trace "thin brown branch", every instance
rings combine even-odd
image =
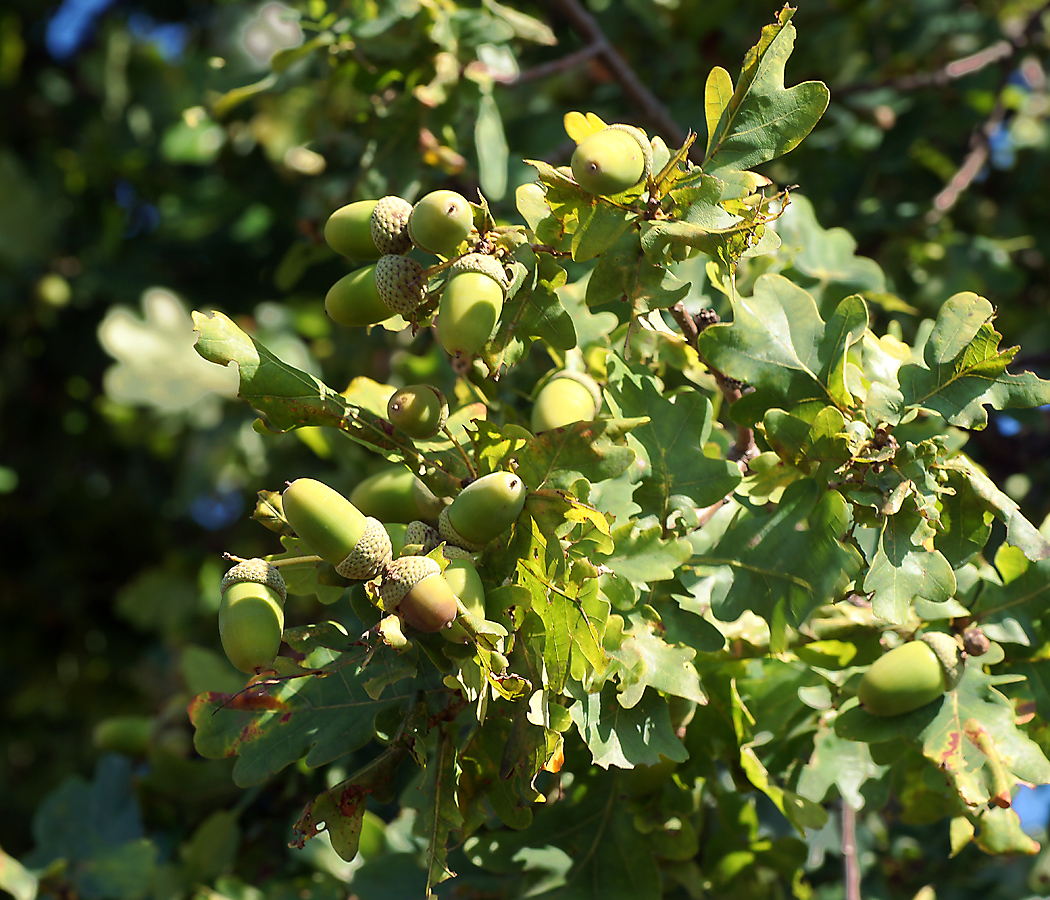
[[[1002,124],[1006,116],[1004,93],[1010,74],[1009,68],[1004,66],[1001,70],[995,107],[984,121],[974,129],[970,139],[971,149],[945,187],[934,199],[931,210],[926,214],[926,222],[931,223],[936,222],[951,209],[983,169],[990,155],[990,138]],[[1008,41],[998,42],[1006,46],[1008,52],[997,57],[996,61],[1011,58],[1034,38],[1042,28],[1042,14],[1050,8],[1050,0],[1030,15],[1024,26]],[[964,75],[977,70],[977,62],[966,63],[975,57],[969,57],[954,64]]]
[[[954,80],[968,76],[990,65],[1013,56],[1017,51],[1017,47],[1011,40],[1001,39],[977,52],[950,62],[938,69],[931,72],[916,72],[877,82],[864,82],[841,86],[836,89],[835,94],[838,98],[851,94],[881,90],[888,88],[903,91],[911,91],[929,87],[944,87]]]
[[[540,79],[572,69],[584,63],[603,52],[601,43],[593,42],[579,50],[553,61],[521,71],[513,83],[522,83]]]
[[[630,65],[609,41],[597,22],[577,0],[551,0],[551,7],[570,23],[571,27],[601,59],[610,73],[639,112],[656,127],[670,144],[678,147],[685,142],[686,132],[674,121],[666,107],[645,85]]]
[[[743,393],[741,386],[735,379],[730,378],[709,363],[698,350],[697,341],[700,332],[710,322],[699,322],[687,312],[683,303],[680,301],[669,309],[689,345],[696,349],[701,362],[705,365],[715,380],[727,404],[731,404],[739,400]],[[736,442],[728,457],[739,462],[742,469],[746,469],[747,462],[757,454],[753,428],[738,424]]]
[[[842,852],[844,856],[846,900],[862,900],[861,889],[861,880],[856,839],[856,812],[850,804],[843,799],[842,804]]]

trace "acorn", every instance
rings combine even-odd
[[[354,505],[335,490],[314,479],[300,478],[288,485],[282,495],[284,515],[294,531],[314,553],[333,565],[339,574],[350,580],[367,580],[379,574],[391,559],[391,544],[389,536],[378,519],[362,514]]]
[[[375,281],[378,294],[391,313],[396,313],[408,318],[426,299],[427,282],[422,265],[417,261],[409,257],[386,254],[375,265]]]
[[[601,389],[595,380],[585,373],[566,371],[556,373],[544,384],[536,395],[531,414],[530,427],[534,434],[566,426],[576,422],[593,420],[597,415],[602,403]]]
[[[585,138],[579,144],[574,152],[570,163],[574,178],[581,188],[591,194],[608,196],[621,193],[634,186],[650,175],[652,167],[652,145],[642,130],[626,124],[614,124]]]
[[[349,500],[364,516],[371,516],[384,523],[407,522],[418,519],[436,522],[438,515],[446,503],[434,495],[424,483],[405,466],[394,464],[360,481],[350,494]]]
[[[376,324],[390,317],[391,311],[379,294],[375,273],[376,266],[374,264],[342,276],[327,292],[324,303],[326,312],[333,321],[344,327],[360,327]]]
[[[439,190],[427,194],[414,205],[408,221],[408,230],[412,241],[419,249],[448,258],[457,250],[473,228],[473,212],[466,198],[452,190]]]
[[[439,344],[453,357],[469,357],[478,353],[491,337],[501,314],[509,282],[504,267],[494,258],[485,254],[470,253],[456,261],[450,268],[450,276],[441,294],[438,307],[437,328]]]
[[[923,707],[955,688],[961,679],[965,668],[965,655],[953,636],[938,632],[928,632],[919,639],[902,644],[876,660],[865,672],[858,686],[857,695],[863,708],[871,715],[883,717],[903,714]]]
[[[333,212],[327,221],[324,230],[325,241],[334,251],[348,258],[366,260],[377,259],[381,254],[372,237],[372,217],[377,204],[376,200],[365,200],[351,203],[340,208]]]
[[[472,559],[463,549],[446,545],[442,551],[445,558],[449,561],[443,572],[443,577],[462,605],[473,618],[480,620],[485,619],[485,589]],[[469,639],[466,631],[457,620],[449,627],[441,631],[442,636],[450,641],[458,643],[466,643]]]
[[[371,237],[381,254],[404,254],[413,246],[406,226],[412,211],[412,204],[400,197],[390,195],[382,198],[377,202],[371,217]]]
[[[439,533],[445,541],[468,550],[480,550],[484,545],[510,527],[517,518],[523,508],[527,493],[526,486],[518,475],[506,471],[498,471],[478,478],[466,487],[441,513],[439,520]]]
[[[429,384],[412,384],[399,389],[388,399],[387,410],[388,421],[411,438],[424,440],[436,436],[448,420],[449,406],[442,392]]]
[[[458,613],[456,596],[442,575],[439,563],[432,558],[421,556],[405,556],[392,561],[378,589],[386,611],[395,611],[404,622],[420,631],[434,633],[448,627],[455,619]]]
[[[251,674],[269,666],[278,653],[282,637],[284,621],[283,606],[287,596],[286,583],[277,567],[263,559],[255,558],[236,564],[224,576],[220,585],[221,599],[218,615],[218,621],[221,643],[230,662],[240,671]]]

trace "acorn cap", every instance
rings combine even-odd
[[[423,275],[424,270],[421,264],[412,258],[393,254],[386,254],[376,263],[375,272],[376,288],[381,299],[392,312],[408,317],[426,300],[427,279]]]
[[[469,253],[458,259],[449,267],[449,281],[458,274],[466,272],[476,272],[487,275],[498,283],[506,294],[510,286],[510,281],[502,264],[492,256],[476,253]]]
[[[478,551],[484,548],[484,544],[473,542],[466,539],[456,530],[449,519],[449,512],[451,506],[444,508],[440,514],[438,522],[438,527],[440,538],[449,544],[471,551]]]
[[[623,131],[633,137],[642,150],[644,162],[644,167],[642,177],[639,181],[648,181],[652,172],[653,155],[652,150],[652,145],[645,133],[637,127],[622,123],[618,123],[607,126],[610,129]]]
[[[422,521],[417,520],[409,523],[406,529],[405,544],[420,545],[428,552],[434,548],[440,541],[439,531]]]
[[[335,568],[340,575],[350,580],[368,580],[379,574],[390,563],[392,546],[389,534],[383,524],[373,517],[366,517],[364,532],[353,549]]]
[[[459,609],[456,597],[442,575],[440,564],[428,557],[418,556],[405,556],[392,562],[380,586],[380,595],[387,610],[393,610],[410,626],[427,633],[434,633],[446,628],[456,619]]]
[[[474,558],[472,553],[464,548],[446,543],[442,550],[444,557],[449,561],[460,559],[470,560],[472,563]]]
[[[220,589],[220,596],[224,594],[234,583],[251,582],[262,584],[273,589],[280,596],[282,604],[287,598],[287,590],[286,583],[278,568],[271,563],[261,558],[254,558],[237,564],[227,571],[223,577]]]
[[[412,245],[407,226],[413,205],[399,196],[389,195],[378,200],[371,216],[371,233],[373,241],[381,254],[402,254],[408,251]]]
[[[959,644],[953,636],[940,632],[927,632],[921,636],[921,640],[932,649],[943,671],[946,685],[945,691],[949,692],[955,689],[962,677],[965,669],[965,654]]]

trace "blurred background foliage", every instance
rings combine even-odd
[[[447,362],[428,335],[351,334],[334,329],[323,313],[323,294],[348,269],[320,239],[329,212],[352,200],[397,193],[411,200],[438,186],[487,196],[498,218],[514,219],[513,187],[533,178],[525,157],[568,163],[562,114],[577,108],[674,138],[703,127],[703,84],[713,65],[735,72],[775,5],[751,0],[556,0],[545,3],[433,0],[305,0],[290,5],[193,0],[8,0],[0,11],[0,519],[8,565],[0,600],[14,630],[1,651],[0,847],[34,865],[94,858],[61,810],[104,794],[97,832],[112,843],[118,886],[97,866],[84,868],[76,884],[83,897],[180,895],[202,882],[239,897],[253,881],[271,895],[345,892],[346,865],[316,849],[305,856],[281,849],[302,798],[295,781],[314,777],[305,769],[245,795],[231,784],[228,766],[194,757],[184,705],[197,692],[242,684],[220,654],[215,624],[223,549],[247,556],[276,549],[269,534],[248,519],[258,489],[317,473],[346,489],[376,466],[365,452],[311,431],[263,439],[228,373],[201,361],[192,349],[188,309],[222,308],[284,358],[341,388],[357,375],[455,383]],[[828,82],[832,105],[811,138],[765,173],[808,198],[821,226],[846,228],[887,274],[879,325],[907,334],[957,290],[974,290],[994,302],[1006,344],[1023,344],[1017,361],[1046,377],[1050,358],[1048,279],[1050,151],[1047,4],[1030,0],[804,0],[794,20],[800,34],[787,77]],[[940,897],[1024,897],[1050,879],[1046,861],[1001,862],[968,851],[945,868],[947,836],[912,822],[892,845],[874,815],[861,821],[861,858],[873,896],[907,897],[934,881]],[[995,417],[970,448],[1037,523],[1050,511],[1050,428],[1043,410]],[[149,739],[136,758],[103,756],[91,739],[97,724],[117,714],[149,717]],[[842,897],[836,835],[814,840],[805,866],[819,897]],[[410,851],[409,837],[368,819],[373,856]],[[358,896],[383,896],[384,887],[364,878],[353,882]],[[549,365],[537,348],[524,366]]]

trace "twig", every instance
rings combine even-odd
[[[856,841],[856,812],[848,802],[843,799],[842,804],[842,850],[845,867],[845,886],[846,900],[862,900],[861,889],[861,880]]]
[[[515,84],[541,79],[570,69],[580,65],[602,52],[602,45],[597,42],[593,42],[579,50],[553,61],[530,68],[519,73],[518,77],[514,80]]]
[[[989,115],[971,134],[971,149],[945,187],[934,199],[932,208],[926,215],[926,222],[934,223],[950,210],[982,170],[990,155],[990,137],[1003,122],[1006,116],[1004,92],[1010,73],[1008,67],[1003,67],[997,89],[997,102]],[[1031,41],[1042,27],[1042,15],[1050,6],[1050,2],[1046,2],[1031,14],[1024,26],[1012,39],[998,43],[1005,45],[1008,52],[1001,53],[995,60],[1009,59]],[[984,61],[979,67],[974,61],[967,68],[966,59],[955,62],[964,75],[989,63]],[[991,57],[991,48],[986,48],[985,55]]]
[[[472,479],[477,479],[477,472],[473,464],[463,448],[451,433],[447,426],[443,425],[441,430],[447,438],[453,445],[459,453]]]
[[[1002,39],[973,54],[951,61],[942,67],[931,72],[917,72],[878,82],[862,82],[838,87],[835,91],[836,99],[850,94],[875,91],[889,88],[904,91],[909,91],[929,87],[944,87],[952,81],[972,74],[990,65],[1013,55],[1018,47],[1010,40]]]
[[[679,146],[685,142],[686,132],[676,123],[663,103],[648,89],[629,64],[610,42],[596,21],[577,0],[551,0],[551,6],[567,20],[574,31],[586,41],[587,48],[594,47],[592,55],[599,56],[633,104],[663,135],[673,146]]]
[[[701,362],[705,365],[714,378],[726,402],[731,405],[743,396],[742,386],[734,379],[729,378],[723,373],[708,362],[699,351],[697,341],[701,328],[696,320],[688,314],[683,303],[679,301],[669,310],[689,345],[696,349]],[[739,462],[742,469],[746,469],[747,462],[759,453],[755,444],[753,428],[738,424],[736,442],[728,457]]]

